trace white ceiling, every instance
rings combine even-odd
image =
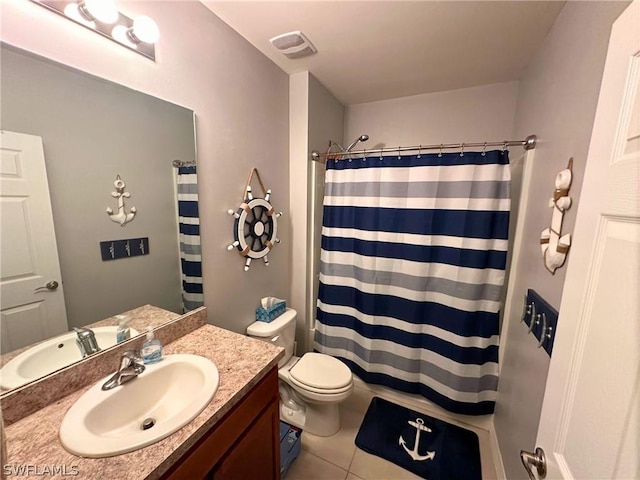
[[[348,1],[335,0],[315,1],[213,1],[201,0],[207,7],[289,74],[308,70],[345,105],[517,80],[541,44],[564,3],[560,1]],[[318,49],[318,54],[295,60],[287,59],[269,43],[269,39],[277,35],[296,30],[302,31]]]

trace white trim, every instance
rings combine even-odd
[[[489,429],[490,445],[491,452],[492,454],[493,462],[498,480],[508,480],[507,478],[505,469],[498,440],[497,435],[495,428],[495,422],[492,423]]]

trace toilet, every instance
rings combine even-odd
[[[285,355],[278,364],[280,403],[280,419],[317,436],[331,436],[340,430],[339,403],[347,399],[353,390],[353,376],[349,368],[342,362],[328,355],[311,352],[299,357],[293,356],[297,311],[289,309],[270,323],[256,321],[247,327],[247,335],[283,347],[285,351]]]

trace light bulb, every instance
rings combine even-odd
[[[114,39],[119,42],[131,48],[136,48],[136,44],[132,40],[128,34],[129,29],[124,25],[117,25],[113,27],[111,34]]]
[[[119,17],[119,13],[113,1],[114,0],[85,0],[80,2],[79,6],[81,12],[90,18],[106,24],[111,24],[116,22]]]
[[[88,26],[95,29],[95,24],[93,21],[89,20],[79,12],[78,3],[70,3],[65,6],[64,10],[64,14],[69,18],[84,25]]]
[[[150,17],[142,15],[137,17],[134,19],[133,26],[130,32],[134,39],[142,42],[154,44],[159,38],[159,30],[157,25]]]

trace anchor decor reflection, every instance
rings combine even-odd
[[[112,221],[118,223],[123,227],[134,219],[137,211],[135,207],[132,207],[128,213],[125,210],[124,198],[130,198],[131,194],[125,191],[126,184],[121,178],[118,174],[113,184],[116,190],[111,192],[111,196],[118,200],[118,209],[117,213],[114,213],[113,208],[107,207],[106,211]]]
[[[408,421],[408,424],[417,429],[413,448],[411,449],[407,448],[407,443],[401,435],[399,438],[399,443],[414,461],[418,461],[433,460],[435,457],[436,451],[427,451],[425,455],[420,455],[418,451],[421,432],[425,432],[430,433],[432,430],[424,424],[424,420],[421,418],[416,418],[416,422]]]

